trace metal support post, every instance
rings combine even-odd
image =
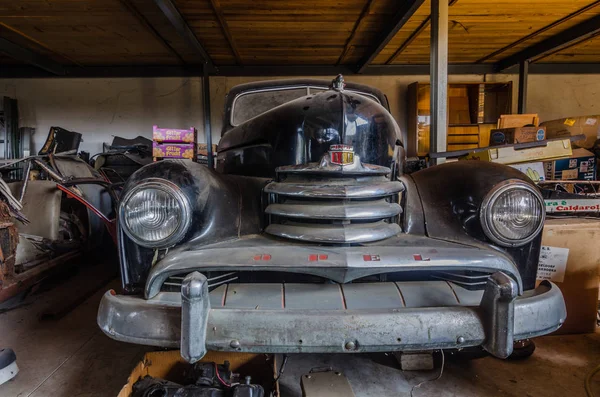
[[[430,105],[431,113],[430,136],[430,153],[442,152],[447,150],[447,98],[448,76],[448,0],[431,0],[431,26],[430,59]],[[440,159],[430,159],[430,165],[434,165],[438,163]]]
[[[208,69],[205,64],[204,69],[202,83],[202,93],[204,120],[204,129],[206,140],[207,147],[208,167],[209,169],[213,169],[214,165],[212,147],[212,137],[211,126],[210,113],[211,115],[210,106],[210,85],[209,80]]]
[[[518,101],[518,114],[526,114],[527,89],[528,80],[529,64],[529,60],[524,60],[519,63],[519,68]]]

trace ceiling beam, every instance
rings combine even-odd
[[[137,8],[130,0],[119,0],[123,5],[147,30],[149,32],[154,36],[156,40],[160,42],[164,48],[168,50],[171,54],[175,56],[181,64],[186,64],[185,60],[181,56],[148,20]]]
[[[0,38],[0,51],[10,57],[28,64],[33,65],[55,75],[65,75],[65,67],[52,59],[38,53],[34,52],[27,48],[21,46],[3,38]]]
[[[2,36],[2,30],[6,30],[11,33],[5,36],[10,40],[10,34],[16,35],[18,37],[23,39],[32,44],[41,48],[50,53],[54,54],[59,57],[75,65],[83,67],[83,65],[68,56],[63,53],[53,49],[44,43],[5,23],[0,22],[0,36]]]
[[[345,43],[343,50],[338,59],[336,63],[337,66],[342,63],[350,48],[351,44],[360,25],[364,18],[369,14],[373,0],[368,0],[362,10],[361,13],[356,21],[350,34],[348,38]]]
[[[236,60],[237,64],[242,65],[243,63],[236,44],[231,33],[227,22],[223,13],[221,5],[219,0],[211,0],[211,4],[219,22],[222,30],[227,40]]]
[[[544,27],[505,46],[475,61],[475,63],[480,63],[484,62],[489,59],[493,58],[500,54],[504,52],[549,30],[558,26],[563,23],[592,9],[600,4],[600,0],[597,0],[590,4]]]
[[[386,65],[392,64],[395,60],[414,40],[430,25],[431,19],[431,15],[429,15],[417,28],[402,44],[390,58],[386,61]]]
[[[365,69],[387,45],[424,2],[424,0],[405,0],[397,2],[401,5],[400,6],[389,25],[384,28],[376,43],[365,55],[359,62],[356,68],[358,73],[362,73]]]
[[[538,43],[532,45],[512,55],[497,62],[495,65],[497,71],[501,71],[510,67],[518,64],[523,61],[529,61],[535,58],[539,58],[551,52],[555,52],[587,39],[594,36],[600,32],[600,14],[576,25],[566,29],[561,32]]]
[[[401,45],[396,51],[385,63],[387,65],[392,64],[397,58],[430,24],[431,22],[431,15],[428,15],[427,17],[417,28]],[[458,0],[451,0],[449,3],[449,7],[453,6]]]
[[[190,46],[202,57],[207,67],[211,70],[215,69],[215,66],[211,58],[202,45],[175,5],[172,0],[154,0],[155,4],[158,6],[165,16],[173,26],[177,32],[186,42]]]
[[[161,77],[203,77],[202,64],[197,65],[175,66],[148,65],[132,66],[88,66],[84,68],[73,66],[64,66],[65,75],[57,75],[32,66],[19,66],[1,65],[0,70],[0,78],[54,78],[58,77],[81,78]],[[356,75],[356,70],[350,65],[335,66],[329,65],[257,65],[255,66],[220,66],[218,72],[212,71],[211,76],[239,77],[237,76],[254,77],[321,76],[329,79],[340,73],[350,76]],[[591,74],[600,75],[600,63],[534,63],[529,65],[529,75],[536,74]],[[431,67],[427,64],[408,64],[396,65],[371,65],[366,68],[361,75],[388,76],[422,76],[414,78],[426,81]],[[448,64],[448,75],[460,75],[471,74],[482,75],[495,73],[494,65],[490,63],[484,64]],[[499,74],[514,74],[518,72],[517,68],[510,68]]]

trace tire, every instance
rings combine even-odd
[[[513,352],[508,358],[508,360],[522,360],[527,358],[531,356],[534,352],[536,348],[535,343],[529,339],[523,340],[514,342]]]

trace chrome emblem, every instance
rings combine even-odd
[[[329,151],[330,153],[330,163],[338,165],[350,165],[354,163],[354,151],[352,146],[340,144],[330,145]]]

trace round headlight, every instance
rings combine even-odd
[[[165,248],[173,245],[180,241],[187,231],[191,222],[191,207],[189,201],[178,186],[166,180],[155,178],[151,178],[141,183],[126,194],[120,205],[120,225],[129,238],[139,245],[151,248]]]
[[[542,229],[545,217],[544,201],[539,192],[533,187],[520,180],[508,180],[500,184],[496,185],[483,201],[481,208],[481,220],[483,229],[487,237],[497,244],[508,247],[524,245],[534,239]]]

